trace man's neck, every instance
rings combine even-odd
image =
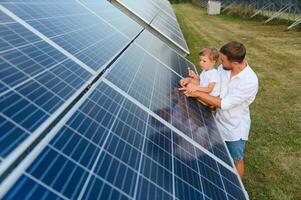
[[[231,77],[232,77],[238,74],[242,71],[243,71],[243,70],[247,65],[247,63],[246,62],[242,62],[244,63],[239,64],[232,69],[231,72]]]

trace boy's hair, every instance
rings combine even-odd
[[[199,52],[199,56],[208,56],[211,61],[217,61],[219,57],[219,53],[217,49],[215,48],[204,48]]]
[[[246,50],[245,46],[241,43],[237,41],[231,41],[225,44],[225,45],[221,47],[220,52],[225,55],[226,55],[229,61],[235,62],[242,63],[244,59],[246,54]]]

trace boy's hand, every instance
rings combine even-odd
[[[196,79],[198,79],[198,75],[192,70],[188,67],[188,73],[189,77]]]
[[[188,83],[189,85],[190,79],[190,78],[184,78],[180,80],[180,86],[183,87],[185,87]]]

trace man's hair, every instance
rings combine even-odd
[[[220,52],[226,56],[227,56],[228,60],[234,62],[242,63],[244,59],[246,54],[246,50],[245,46],[241,43],[237,41],[231,41],[225,44],[225,45],[221,47]]]
[[[199,52],[199,56],[208,56],[208,58],[212,61],[217,61],[219,57],[219,53],[217,49],[215,48],[204,48]]]

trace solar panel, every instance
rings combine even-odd
[[[45,139],[44,145],[36,151],[42,151],[31,164],[24,162],[29,167],[21,174],[21,177],[3,199],[34,198],[48,198],[73,199],[78,198],[88,199],[92,198],[99,199],[201,199],[223,199],[227,197],[235,199],[245,199],[240,183],[234,172],[229,170],[166,126],[152,114],[113,89],[102,81],[86,98],[78,108],[73,110],[73,114],[61,124],[59,130],[51,132],[51,138]]]
[[[140,26],[108,2],[92,0],[85,1],[75,0],[45,2],[41,0],[27,1],[2,1],[0,7],[1,44],[0,109],[0,126],[1,130],[0,143],[0,199],[173,199],[247,199],[245,191],[217,129],[213,116],[208,108],[181,94],[177,89],[180,78],[187,75],[187,66],[196,71],[195,66],[168,45]],[[159,10],[169,18],[175,18],[170,5],[167,1],[154,0],[150,2],[142,1],[148,6],[161,6]]]
[[[119,8],[126,11],[128,15],[136,19],[141,19],[137,21],[145,25],[146,29],[150,27],[154,30],[161,36],[169,42],[173,47],[184,55],[184,54],[188,55],[189,51],[186,42],[177,22],[176,17],[172,16],[166,12],[166,3],[157,3],[160,1],[151,1],[143,0],[138,2],[133,0],[114,0],[113,3]]]

